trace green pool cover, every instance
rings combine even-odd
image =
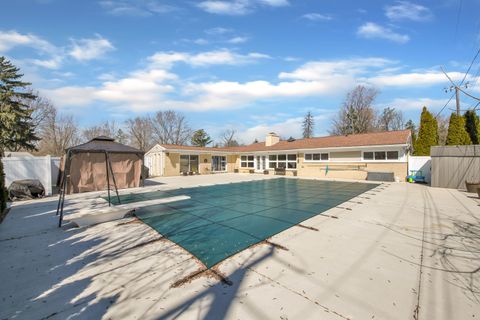
[[[257,181],[191,188],[186,188],[169,191],[158,191],[139,194],[120,195],[121,204],[182,195],[189,195],[192,199],[144,207],[135,212],[137,217],[161,234],[190,252],[209,268],[230,256],[248,247],[325,211],[378,186],[373,184],[279,178]]]

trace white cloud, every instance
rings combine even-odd
[[[44,89],[40,91],[51,99],[60,107],[75,106],[85,106],[97,101],[101,101],[121,106],[130,110],[142,111],[155,109],[164,99],[164,94],[172,91],[175,89],[166,82],[170,80],[176,80],[177,76],[164,70],[154,69],[150,70],[140,70],[131,73],[128,77],[116,80],[111,75],[107,77],[109,80],[104,82],[98,87],[88,86],[84,87],[76,86],[70,86],[53,89]]]
[[[72,47],[68,54],[78,61],[86,61],[100,58],[108,52],[115,50],[115,48],[108,39],[104,38],[97,34],[95,38],[85,39],[80,39],[78,40],[72,39]]]
[[[358,58],[341,60],[321,61],[314,61],[306,63],[292,72],[282,72],[278,75],[280,79],[292,79],[309,81],[314,80],[324,80],[329,81],[333,79],[350,78],[360,74],[365,73],[373,68],[377,69],[384,68],[395,63],[394,61],[382,58],[372,57],[374,58]]]
[[[214,27],[216,28],[212,28],[205,30],[205,33],[209,35],[221,35],[233,32],[233,30],[229,28],[219,27]]]
[[[263,54],[254,52],[243,55],[231,51],[226,49],[219,50],[209,51],[194,54],[183,52],[159,52],[149,57],[149,59],[153,65],[165,68],[171,68],[174,63],[182,62],[194,66],[225,65],[238,65],[255,62],[261,59],[266,59],[270,56]]]
[[[161,52],[150,57],[150,64],[144,69],[135,71],[122,78],[118,78],[113,75],[103,75],[99,78],[102,82],[98,87],[66,87],[42,91],[61,107],[71,105],[87,105],[97,101],[106,103],[120,110],[141,111],[149,111],[165,108],[196,111],[238,109],[254,105],[262,101],[292,101],[304,97],[323,97],[340,96],[356,85],[360,84],[373,85],[382,89],[386,87],[396,87],[415,88],[446,83],[445,77],[440,71],[430,70],[413,70],[406,71],[395,61],[377,57],[319,61],[310,61],[291,71],[279,73],[278,78],[270,81],[260,79],[244,82],[220,80],[216,81],[197,82],[193,80],[182,79],[169,71],[177,62],[185,63],[193,66],[232,65],[254,61],[264,58],[265,55],[252,53],[243,55],[225,50],[196,53],[178,52]],[[414,102],[397,100],[398,108],[413,108]],[[459,72],[448,73],[454,81],[460,79],[463,74]],[[431,105],[436,101],[416,100]]]
[[[238,37],[234,37],[228,40],[227,42],[233,44],[239,44],[247,42],[249,39],[248,37],[236,36]]]
[[[198,38],[196,39],[192,42],[198,45],[206,45],[210,42],[209,41],[203,38]]]
[[[115,0],[117,1],[109,0],[99,1],[100,6],[104,8],[107,12],[107,13],[118,16],[151,16],[155,14],[164,14],[176,10],[176,7],[170,5],[164,4],[158,1],[154,0]]]
[[[334,18],[330,15],[317,13],[309,13],[305,14],[301,17],[312,21],[328,21],[333,19]]]
[[[61,56],[55,55],[51,57],[53,58],[47,59],[28,59],[27,62],[29,62],[34,65],[37,66],[49,69],[56,69],[60,68],[63,61],[63,57]]]
[[[360,26],[357,31],[357,35],[365,38],[370,39],[376,38],[389,40],[398,43],[403,44],[409,41],[411,39],[408,35],[396,33],[391,29],[387,27],[382,26],[372,22],[368,22]]]
[[[26,59],[23,61],[32,65],[50,69],[58,69],[61,65],[63,61],[63,52],[62,48],[57,47],[46,40],[42,39],[42,38],[32,34],[22,34],[14,30],[8,31],[0,31],[0,53],[5,53],[17,47],[27,47],[31,48],[43,58],[34,58]]]
[[[283,59],[288,62],[295,62],[301,60],[300,58],[292,56],[286,56],[288,57],[284,57]]]
[[[390,74],[378,76],[371,77],[364,80],[376,86],[384,87],[386,86],[399,87],[427,86],[429,86],[437,84],[448,83],[448,80],[442,72],[428,71],[422,73],[418,72],[405,73],[397,74]],[[448,74],[454,82],[463,79],[464,74],[457,72],[449,72]]]
[[[430,109],[438,109],[442,107],[447,103],[448,99],[442,99],[420,98],[396,98],[389,102],[379,105],[379,107],[393,107],[400,110],[421,110],[425,106]]]
[[[400,20],[423,21],[427,21],[432,19],[433,15],[429,8],[424,6],[406,1],[398,1],[393,5],[387,6],[385,9],[385,14],[389,19],[397,21]]]
[[[71,106],[84,106],[91,103],[95,100],[92,98],[96,91],[96,88],[92,86],[80,87],[82,86],[67,86],[54,89],[42,89],[39,91],[54,102],[56,106],[62,107]]]
[[[300,137],[302,134],[301,129],[301,125],[303,118],[299,117],[291,118],[281,122],[273,123],[262,123],[244,130],[238,132],[237,136],[245,143],[252,143],[256,139],[259,141],[264,141],[267,134],[271,132],[275,132],[277,134],[282,137]]]
[[[289,5],[289,1],[287,0],[259,0],[257,1],[266,5],[276,7],[287,6]]]
[[[49,53],[51,54],[56,52],[57,48],[53,45],[47,41],[35,35],[31,34],[21,34],[14,30],[8,31],[0,31],[0,52],[6,52],[18,46],[25,46],[30,47],[40,52],[45,53]]]
[[[217,14],[232,15],[244,15],[250,12],[250,8],[249,3],[251,1],[245,0],[238,0],[230,2],[226,1],[215,1],[204,1],[200,2],[197,6],[201,9],[209,13]]]
[[[250,13],[254,11],[257,7],[261,6],[280,7],[289,5],[288,0],[229,0],[231,1],[223,0],[207,0],[199,2],[197,5],[199,8],[209,13],[215,14],[228,15],[245,15]]]
[[[263,121],[256,125],[245,129],[239,128],[237,130],[237,137],[244,143],[249,144],[256,140],[260,141],[265,141],[265,138],[268,133],[273,132],[284,138],[294,137],[299,139],[302,135],[302,125],[303,117],[294,117],[281,121],[271,122],[271,118],[266,121]],[[318,114],[314,116],[315,123],[318,124],[330,118],[332,112],[326,112],[322,114]]]

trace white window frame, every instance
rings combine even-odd
[[[276,154],[271,153],[273,154],[268,154],[267,159],[267,169],[269,170],[273,170],[278,167],[278,162],[285,163],[286,166],[285,169],[286,170],[294,171],[298,169],[298,154],[294,153],[274,153]],[[288,163],[295,163],[295,168],[288,168]],[[286,159],[284,160],[280,160],[277,158],[281,155],[285,155]],[[295,160],[290,160],[289,161],[288,156],[294,155],[295,156]],[[270,156],[276,156],[276,160],[270,160]],[[275,163],[275,168],[270,167],[270,163]]]
[[[401,158],[401,152],[398,150],[373,150],[369,151],[362,151],[362,161],[365,162],[400,162]],[[377,159],[376,160],[375,153],[379,153],[377,152],[381,152],[385,153],[385,159]],[[397,152],[397,158],[395,159],[388,159],[388,152]],[[373,153],[373,159],[365,159],[365,153]]]
[[[200,155],[198,154],[180,154],[180,160],[179,164],[180,170],[181,170],[181,160],[182,156],[187,157],[188,157],[188,171],[186,172],[193,172],[192,169],[191,162],[191,158],[192,156],[197,157],[197,171],[195,172],[200,172]],[[180,171],[180,172],[184,172],[182,171]]]
[[[330,152],[306,152],[308,153],[304,153],[304,162],[309,163],[315,163],[326,162],[330,162],[331,160],[330,156]],[[313,158],[313,154],[320,154],[320,160],[314,160]],[[328,156],[328,160],[322,160],[321,158],[322,154],[327,154]],[[307,154],[312,155],[312,160],[306,160],[306,156]]]
[[[227,172],[227,164],[228,164],[227,160],[227,156],[223,155],[212,155],[211,167],[211,171],[214,172]],[[222,163],[224,162],[224,170],[214,170],[213,165],[213,157],[217,157],[221,158],[220,162],[220,167],[222,167]]]
[[[241,155],[240,158],[240,168],[247,169],[255,169],[255,155],[251,154],[247,155]],[[242,160],[242,157],[246,157],[246,160]],[[246,163],[247,166],[243,166],[243,163]],[[249,163],[253,164],[251,165],[253,166],[248,166]],[[252,160],[249,159],[249,157],[252,157]]]

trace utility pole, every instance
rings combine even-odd
[[[456,113],[458,117],[460,114],[460,91],[458,86],[455,86],[456,105]]]
[[[445,75],[452,85],[448,88],[444,88],[445,93],[446,92],[455,90],[456,106],[456,114],[460,116],[460,92],[461,92],[474,99],[480,101],[480,99],[471,95],[464,90],[464,89],[468,89],[469,83],[468,81],[464,83],[463,82],[463,81],[458,85],[452,80],[442,67],[441,69],[442,71]]]

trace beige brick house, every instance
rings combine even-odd
[[[365,180],[368,172],[392,172],[398,180],[403,181],[407,175],[408,165],[408,158],[411,147],[411,135],[409,130],[404,130],[350,135],[346,136],[332,136],[293,140],[282,140],[274,133],[268,134],[265,141],[244,146],[219,148],[170,145],[162,145],[158,144],[145,154],[145,164],[149,168],[150,176],[172,176],[186,174],[205,174],[231,172],[271,174],[277,173],[311,177],[342,178]]]

